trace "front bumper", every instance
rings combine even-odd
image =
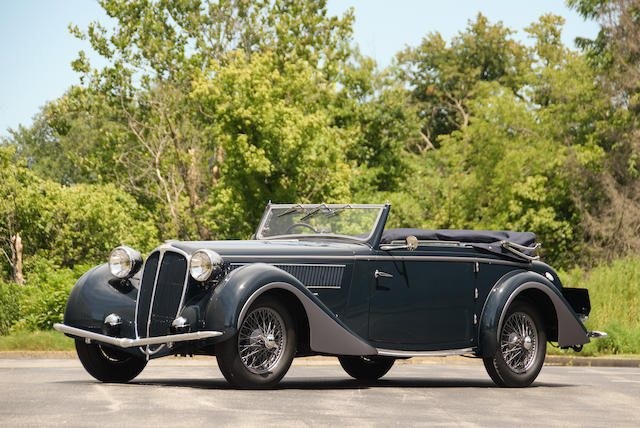
[[[205,339],[220,336],[224,333],[217,331],[202,331],[187,333],[137,339],[113,337],[65,325],[57,322],[53,327],[60,332],[73,336],[83,338],[124,348],[138,347],[157,344],[164,344]]]

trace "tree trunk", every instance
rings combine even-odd
[[[18,232],[15,235],[11,237],[12,255],[13,281],[21,285],[25,285],[26,283],[23,274],[23,264],[22,260],[23,248],[22,240]]]

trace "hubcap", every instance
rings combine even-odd
[[[266,374],[272,371],[277,365],[281,359],[286,341],[286,331],[284,327],[284,322],[280,315],[274,310],[267,307],[263,307],[254,310],[247,315],[241,325],[238,336],[238,351],[242,362],[247,369],[252,372],[258,374]]]
[[[524,373],[533,366],[538,347],[538,339],[536,326],[532,318],[528,315],[522,312],[517,312],[510,315],[504,324],[501,336],[501,350],[503,358],[507,365],[516,373]]]

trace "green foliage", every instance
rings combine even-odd
[[[108,255],[112,248],[123,243],[133,245],[144,251],[151,250],[157,241],[158,233],[148,212],[139,206],[131,196],[112,185],[102,185],[80,184],[72,186],[65,186],[37,177],[22,164],[13,162],[12,149],[0,148],[0,197],[2,201],[0,208],[0,235],[6,244],[10,235],[18,231],[23,238],[25,259],[38,254],[47,258],[57,265],[67,267],[103,259]],[[8,248],[4,247],[4,252],[9,253]]]
[[[0,279],[0,335],[4,335],[8,333],[11,327],[20,317],[20,303],[23,290],[21,286],[13,282],[5,282]]]
[[[91,265],[105,259],[114,247],[123,243],[148,251],[156,245],[158,232],[149,213],[138,205],[133,197],[112,185],[79,184],[72,186],[66,186],[40,178],[30,171],[23,162],[15,159],[15,150],[11,147],[0,147],[0,244],[3,254],[0,282],[0,334],[6,334],[11,328],[28,330],[50,328],[53,323],[61,321],[69,291],[77,279]],[[11,256],[13,250],[10,238],[17,233],[22,237],[25,285],[6,282],[12,275]]]
[[[88,270],[89,265],[79,265],[72,269],[56,267],[51,261],[36,258],[32,258],[28,267],[28,271],[33,272],[27,279],[27,285],[21,289],[20,316],[12,327],[12,330],[24,330],[31,331],[43,329],[51,329],[54,323],[62,322],[67,298],[73,285],[82,274]]]
[[[258,219],[266,200],[311,202],[348,200],[349,191],[348,184],[349,168],[342,155],[346,143],[342,135],[330,126],[330,117],[323,108],[326,80],[304,61],[287,63],[282,71],[278,69],[271,54],[254,54],[250,59],[240,52],[221,62],[213,62],[201,77],[195,81],[192,95],[202,107],[202,114],[211,124],[208,128],[209,140],[218,142],[224,160],[220,166],[220,179],[215,188],[211,189],[204,211],[203,224],[216,236],[248,237],[256,225],[245,221]],[[318,177],[331,177],[331,180],[318,180]]]
[[[89,269],[90,265],[78,265],[73,269],[57,267],[51,260],[35,257],[31,257],[27,266],[27,284],[23,286],[13,283],[0,281],[0,307],[2,311],[0,315],[0,334],[6,334],[12,331],[32,331],[42,329],[50,329],[55,322],[62,322],[64,310],[69,293],[73,285],[81,275]]]
[[[343,70],[342,87],[328,107],[333,114],[332,124],[342,130],[347,141],[345,152],[347,161],[357,166],[351,177],[351,191],[359,200],[368,201],[378,197],[377,193],[393,191],[397,188],[411,166],[407,158],[404,148],[420,142],[416,141],[419,124],[417,110],[410,106],[410,95],[400,83],[393,79],[393,75],[389,71],[378,72],[375,61],[357,54],[354,62],[346,65]]]
[[[516,92],[526,83],[527,71],[530,65],[529,53],[524,45],[511,39],[512,32],[501,23],[491,24],[486,17],[479,13],[475,21],[470,21],[465,31],[458,34],[448,44],[439,33],[429,33],[417,48],[408,48],[397,55],[400,77],[410,85],[412,98],[419,107],[420,116],[423,121],[423,133],[432,145],[438,146],[438,136],[448,134],[467,125],[469,121],[468,102],[474,95],[474,89],[478,82],[495,81]]]
[[[616,260],[609,264],[605,263],[587,271],[577,268],[567,272],[560,272],[560,277],[564,285],[589,289],[592,308],[590,318],[586,324],[588,330],[599,330],[607,332],[609,337],[593,341],[585,346],[584,351],[587,355],[598,354],[640,353],[640,257],[636,255]]]

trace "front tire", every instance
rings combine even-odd
[[[491,379],[498,385],[504,387],[525,387],[531,384],[537,377],[543,365],[546,352],[546,335],[541,317],[535,306],[525,301],[517,301],[510,306],[502,324],[499,334],[499,348],[493,356],[483,358],[484,365]]]
[[[239,326],[238,331],[233,337],[221,343],[216,346],[216,356],[219,368],[226,379],[232,386],[245,389],[259,389],[272,387],[282,379],[291,365],[296,349],[296,334],[293,318],[281,302],[270,296],[266,296],[257,300],[250,308]]]
[[[102,345],[97,343],[86,343],[84,339],[75,339],[75,345],[78,356],[82,364],[88,373],[98,380],[104,382],[125,383],[133,379],[144,369],[147,363],[145,359],[139,358],[120,350]]]
[[[342,356],[338,358],[342,367],[349,375],[358,380],[363,381],[374,381],[382,377],[390,370],[396,359],[387,357]]]

